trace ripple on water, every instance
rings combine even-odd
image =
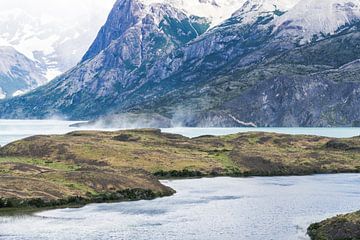
[[[200,239],[208,239],[215,240],[219,239],[254,240],[272,239],[281,240],[295,240],[308,239],[305,234],[307,226],[311,223],[336,214],[359,210],[360,194],[358,188],[360,181],[359,174],[340,174],[338,175],[328,175],[293,177],[243,178],[214,178],[194,179],[164,182],[178,191],[174,196],[147,201],[117,203],[93,204],[77,209],[60,209],[38,213],[33,216],[15,217],[0,217],[0,234],[3,239],[88,239],[93,240],[102,239],[106,240],[111,239],[183,239],[187,240]]]

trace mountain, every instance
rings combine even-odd
[[[324,39],[329,36],[340,32],[351,27],[355,23],[357,23],[360,17],[360,9],[358,0],[329,0],[325,1],[303,0],[297,4],[275,22],[276,28],[280,30],[293,39],[296,39],[301,44],[307,43],[312,41]]]
[[[31,60],[11,47],[0,47],[0,99],[20,95],[28,91],[33,89],[38,86],[44,84],[46,80],[43,75],[44,70]]]
[[[75,1],[53,1],[37,0],[29,4],[19,0],[14,0],[1,3],[0,16],[0,46],[11,46],[24,55],[38,64],[44,69],[43,76],[50,80],[76,65],[87,50],[95,37],[98,31],[105,21],[109,9],[115,0],[96,1],[90,0],[84,0],[80,2]]]
[[[184,12],[166,4],[144,4],[135,0],[125,0],[116,2],[106,23],[99,33],[94,42],[80,64],[44,87],[40,88],[23,98],[14,99],[14,101],[21,101],[25,109],[16,112],[24,112],[28,118],[35,112],[34,108],[39,109],[37,113],[43,117],[54,115],[63,115],[70,116],[75,108],[79,115],[74,117],[84,117],[86,111],[93,115],[105,114],[108,110],[103,104],[109,104],[115,100],[114,95],[119,94],[121,89],[130,89],[136,87],[136,81],[147,72],[158,59],[170,53],[180,46],[196,38],[208,29],[209,25],[207,19],[194,16],[189,16]],[[48,99],[42,103],[44,108],[38,108],[38,95]],[[121,30],[116,32],[113,28]],[[60,97],[64,100],[59,102]]]
[[[177,5],[165,0],[160,3],[148,0],[126,0],[117,1],[108,19],[80,64],[47,85],[24,96],[0,103],[0,117],[18,117],[43,118],[54,115],[66,116],[72,119],[92,119],[104,116],[120,116],[130,112],[165,117],[173,124],[192,126],[354,126],[359,124],[358,108],[360,101],[358,94],[360,83],[358,61],[360,54],[358,44],[360,36],[359,27],[359,0],[331,0],[327,1],[303,0],[254,0],[243,2],[239,9],[233,9],[233,14],[218,25],[216,15],[196,16],[183,5]],[[216,1],[205,1],[192,0],[198,4],[223,9]]]
[[[211,28],[219,24],[230,17],[234,12],[236,10],[240,8],[244,4],[245,0],[141,0],[141,2],[147,5],[157,3],[170,5],[175,8],[185,12],[189,15],[201,17],[206,18],[211,24]]]

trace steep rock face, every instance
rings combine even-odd
[[[168,4],[150,3],[135,0],[117,1],[108,20],[81,64],[48,85],[22,97],[0,103],[1,117],[45,117],[57,114],[76,119],[88,119],[110,114],[136,113],[159,114],[175,123],[190,126],[344,126],[357,125],[359,116],[353,112],[359,102],[358,92],[359,76],[357,61],[360,57],[359,42],[359,18],[357,14],[358,0],[319,2],[313,0],[301,1],[249,0],[227,20],[208,30],[209,20],[193,16]],[[294,12],[294,9],[303,9],[307,7],[314,8],[315,17],[308,17],[306,11]],[[327,22],[328,17],[321,12],[328,9],[337,22]],[[311,32],[314,38],[304,35],[304,30]]]
[[[137,23],[141,17],[140,14],[142,10],[143,6],[137,2],[132,1],[128,0],[118,1],[109,14],[108,19],[106,23],[100,30],[96,38],[84,56],[82,62],[92,58],[107,47],[109,46],[112,41],[117,39],[126,32],[129,28]]]
[[[360,102],[358,91],[360,80],[360,74],[358,60],[360,56],[358,45],[360,38],[359,32],[355,31],[343,35],[335,36],[323,41],[289,50],[252,67],[243,68],[219,75],[215,80],[204,84],[193,90],[189,88],[177,91],[184,93],[181,95],[173,92],[158,100],[151,108],[166,109],[176,109],[175,115],[190,121],[184,121],[190,125],[200,125],[205,120],[212,124],[209,118],[209,111],[213,119],[223,119],[218,125],[235,126],[239,124],[231,123],[234,118],[240,122],[253,124],[259,126],[357,126],[360,116],[356,113]],[[189,110],[194,106],[198,109],[209,109],[205,111]],[[183,99],[178,103],[170,99]],[[166,99],[166,104],[161,104]]]
[[[93,57],[108,46],[110,45],[111,41],[119,38],[130,27],[137,23],[146,13],[151,14],[152,9],[147,7],[159,5],[168,6],[167,15],[175,19],[182,19],[182,17],[177,16],[179,11],[185,14],[193,20],[193,27],[200,27],[196,31],[202,32],[206,30],[201,24],[214,26],[229,18],[234,11],[242,6],[245,0],[173,0],[139,0],[137,1],[125,0],[117,2],[109,15],[107,23],[100,30],[97,37],[83,58],[84,61]],[[204,22],[197,24],[196,18],[202,18]],[[176,11],[169,12],[170,8],[178,10]],[[157,17],[161,17],[159,14]]]
[[[182,12],[175,9],[168,5],[157,4],[147,5],[143,5],[139,2],[133,1],[128,1],[140,8],[135,12],[135,16],[138,20],[121,34],[119,38],[109,41],[109,45],[97,55],[93,58],[74,69],[67,75],[75,81],[61,80],[61,84],[60,88],[73,101],[64,104],[69,104],[69,113],[74,108],[78,108],[78,117],[83,117],[89,111],[96,116],[102,113],[98,111],[110,111],[130,94],[147,82],[147,73],[157,60],[165,55],[170,53],[179,46],[185,44],[204,32],[208,26],[207,22],[202,18],[189,17]],[[95,100],[86,107],[75,99],[89,98]],[[120,7],[129,7],[129,5],[122,5],[124,2],[119,1],[121,15],[125,10]],[[105,105],[113,107],[107,108],[103,108]],[[129,19],[133,16],[127,16]]]
[[[165,4],[154,4],[146,5],[136,0],[119,1],[115,5],[107,22],[100,32],[97,38],[82,63],[43,88],[40,88],[23,98],[13,99],[14,103],[21,105],[15,113],[9,108],[12,104],[6,104],[5,111],[10,113],[13,118],[18,115],[44,117],[55,115],[65,115],[74,118],[84,118],[90,116],[100,116],[112,110],[117,102],[124,98],[135,89],[141,86],[146,80],[144,76],[148,70],[158,59],[167,54],[179,46],[185,44],[203,33],[210,26],[205,19],[192,16],[188,16],[183,12]],[[113,28],[120,25],[122,29],[113,34]],[[47,100],[38,102],[38,95]],[[96,56],[88,59],[92,55]]]
[[[358,126],[360,117],[359,112],[359,103],[360,83],[337,83],[318,76],[299,76],[297,77],[283,77],[274,79],[270,81],[264,81],[243,93],[240,97],[234,99],[224,104],[227,111],[233,113],[235,117],[244,121],[252,121],[261,126],[272,126],[297,127],[314,126],[318,127],[341,126]]]
[[[271,38],[272,29],[267,23],[278,17],[276,8],[263,11],[260,7],[256,18],[251,11],[243,11],[243,13],[235,15],[218,26],[208,31],[182,47],[178,48],[154,63],[154,65],[147,71],[145,76],[146,82],[142,85],[136,87],[136,93],[128,92],[127,96],[118,103],[117,111],[126,111],[139,109],[140,104],[142,109],[146,105],[153,106],[155,101],[160,103],[152,109],[167,105],[171,101],[179,102],[179,97],[187,94],[188,90],[193,91],[201,92],[200,86],[214,80],[220,75],[224,73],[230,73],[235,69],[241,67],[245,67],[256,63],[269,56],[273,56],[273,51],[277,51],[272,47],[268,46]],[[211,105],[211,104],[204,103],[208,106],[200,106],[201,110]],[[165,98],[169,94],[171,95],[171,99]],[[172,109],[170,111],[172,115],[176,109]],[[270,51],[263,51],[266,46]],[[243,7],[248,9],[248,4]],[[250,19],[252,20],[242,21],[245,19]]]
[[[11,47],[0,47],[0,99],[14,96],[22,94],[46,82],[46,80],[42,75],[44,70],[31,60]]]

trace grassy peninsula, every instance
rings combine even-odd
[[[78,131],[63,135],[34,136],[8,144],[0,149],[0,208],[39,207],[48,207],[95,202],[147,199],[171,195],[175,191],[159,183],[158,178],[214,176],[259,176],[300,175],[320,173],[360,172],[360,138],[336,139],[314,136],[277,134],[273,133],[242,133],[224,136],[205,136],[194,138],[188,138],[180,135],[164,133],[156,129],[143,129],[111,132],[89,131]]]

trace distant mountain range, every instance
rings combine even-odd
[[[27,81],[35,75],[41,74],[41,78],[45,78],[50,80],[73,67],[79,62],[91,44],[101,26],[106,20],[107,12],[109,3],[113,3],[115,0],[107,0],[98,4],[94,1],[84,0],[82,7],[74,11],[65,11],[63,8],[65,4],[60,1],[54,1],[50,3],[43,0],[38,0],[30,4],[26,4],[18,0],[8,1],[4,1],[1,6],[0,13],[0,47],[11,47],[23,55],[36,66],[35,72],[29,74],[21,81]],[[10,78],[9,73],[4,73],[8,78],[0,78],[0,86],[7,97],[11,97],[13,90],[5,93],[5,89],[14,89],[17,85],[19,88],[14,91],[23,92],[28,91],[38,86],[37,83],[42,84],[48,81],[38,81],[38,78],[32,80],[31,87],[24,89],[25,85],[13,84],[18,80]],[[0,54],[0,62],[7,61]],[[43,10],[34,10],[36,7]],[[23,71],[29,71],[28,68]],[[53,12],[57,12],[56,16]]]
[[[0,99],[20,95],[27,91],[45,83],[46,83],[46,79],[43,75],[45,70],[33,61],[29,59],[24,55],[20,53],[11,47],[0,47]]]
[[[124,119],[127,113],[145,115],[167,122],[171,125],[200,126],[360,126],[360,0],[250,0],[246,1],[218,0],[189,0],[185,1],[165,0],[117,0],[106,22],[80,63],[48,84],[25,95],[0,102],[0,118],[44,118],[56,115],[74,119]]]

